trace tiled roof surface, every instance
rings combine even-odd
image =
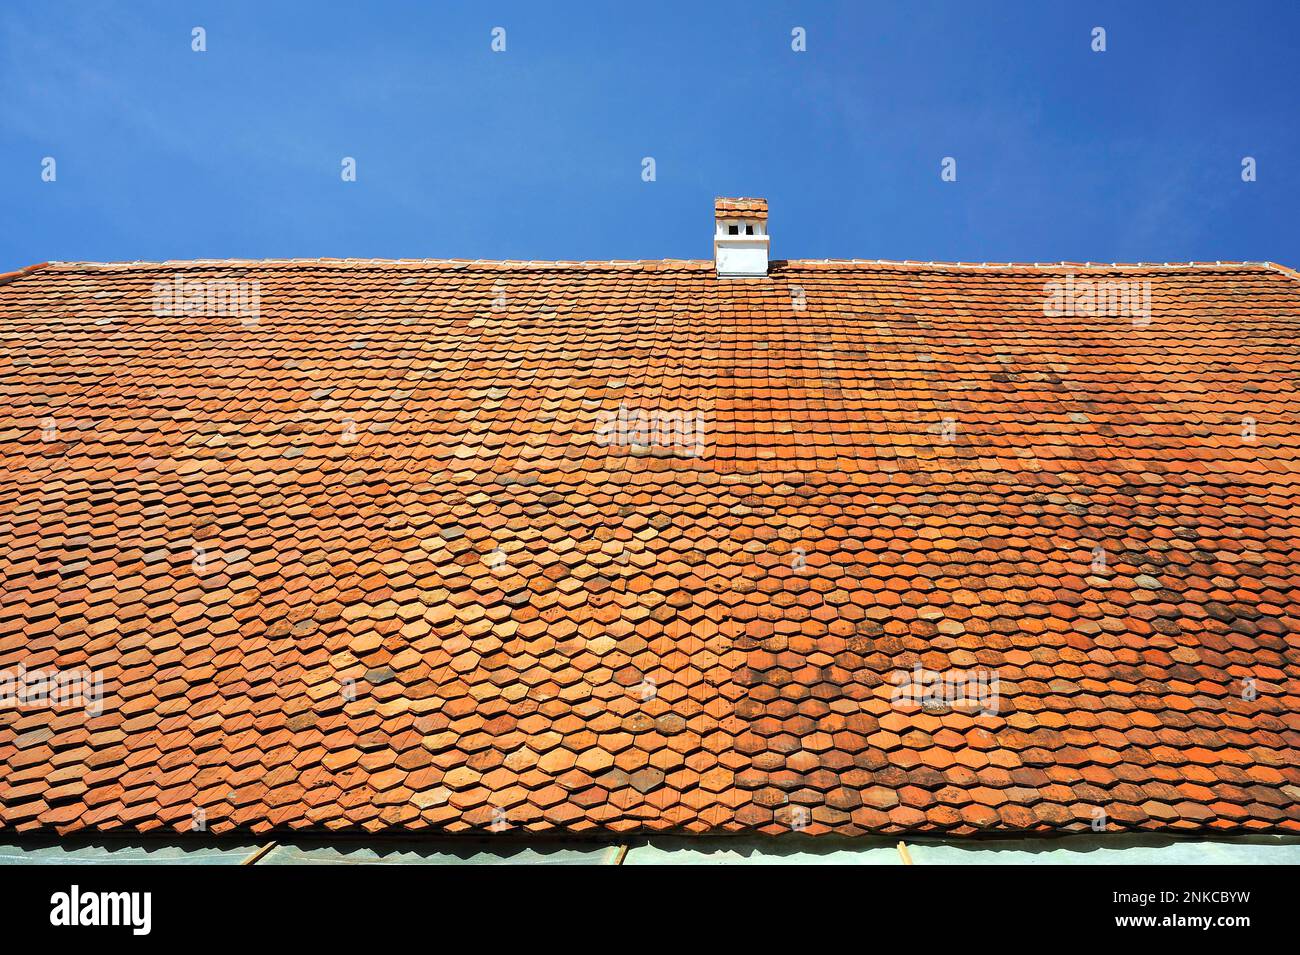
[[[715,201],[715,218],[740,217],[758,219],[768,219],[768,203],[766,199],[758,198],[732,198],[718,197]]]
[[[1145,829],[1300,830],[1296,638],[1300,603],[1300,281],[1273,265],[1106,269],[776,262],[768,279],[717,280],[711,263],[237,263],[200,265],[46,265],[0,285],[5,424],[0,425],[0,672],[89,670],[103,677],[102,710],[0,705],[0,828],[190,830],[199,809],[210,830],[296,828],[387,830],[887,832],[1087,829]],[[1045,284],[1066,277],[1150,282],[1150,319],[1044,315]],[[221,314],[157,314],[158,291],[180,273],[187,282],[259,282],[256,323]],[[998,677],[996,707],[897,700],[895,680],[916,669]],[[623,414],[702,412],[701,444],[609,439]]]

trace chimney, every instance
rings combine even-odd
[[[716,271],[719,277],[766,276],[768,267],[769,237],[767,233],[768,203],[766,199],[752,198],[720,198],[715,199],[715,231],[714,246]]]

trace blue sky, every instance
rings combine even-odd
[[[711,200],[716,194],[768,196],[775,258],[836,257],[994,261],[1268,259],[1300,267],[1300,53],[1300,3],[815,3],[487,4],[444,2],[46,2],[6,2],[0,18],[0,272],[39,261],[237,257],[704,258],[710,256]],[[207,29],[207,53],[190,50],[195,25]],[[1090,50],[1094,26],[1106,28],[1107,52]],[[357,182],[339,177],[344,156],[357,159]],[[957,159],[957,182],[940,180],[945,156]],[[1244,156],[1257,159],[1257,182],[1240,178]],[[806,29],[807,52],[791,50],[791,30]],[[495,26],[506,28],[506,52],[490,50]],[[57,181],[40,179],[46,156],[57,161]],[[642,159],[655,158],[656,181],[642,181]]]

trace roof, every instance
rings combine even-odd
[[[758,198],[732,198],[718,197],[715,201],[715,218],[740,217],[766,220],[768,216],[768,203],[766,199]]]
[[[1300,553],[1300,285],[1294,272],[1268,264],[1120,267],[774,262],[768,278],[718,280],[710,263],[244,262],[48,265],[8,276],[0,290],[7,425],[0,433],[0,675],[90,673],[103,684],[96,706],[0,705],[0,827],[16,831],[281,831],[630,833],[979,834],[1086,832],[1100,819],[1108,830],[1295,832],[1300,828],[1296,639]],[[916,674],[980,680],[976,702],[898,693]]]

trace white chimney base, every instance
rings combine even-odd
[[[765,276],[768,271],[770,238],[765,235],[715,237],[714,250],[717,273],[719,277]]]

